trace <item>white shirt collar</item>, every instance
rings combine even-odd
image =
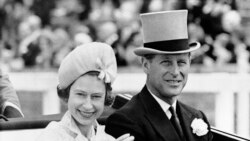
[[[158,97],[149,90],[149,88],[147,88],[149,92],[154,98],[160,106],[165,113],[168,118],[170,119],[172,115],[170,111],[169,112],[169,108],[171,105],[167,103]],[[177,101],[174,101],[173,105],[172,106],[176,112],[176,105]]]

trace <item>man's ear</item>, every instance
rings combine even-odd
[[[189,54],[189,62],[191,65],[193,57],[193,56],[190,52]]]
[[[142,67],[143,71],[147,74],[148,74],[150,67],[150,61],[144,57],[141,58]]]

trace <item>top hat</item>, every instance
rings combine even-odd
[[[186,10],[175,10],[173,11],[167,11],[150,13],[142,14],[140,15],[142,24],[143,38],[144,47],[140,47],[135,49],[134,52],[136,55],[141,56],[148,54],[172,54],[187,53],[195,50],[199,48],[201,43],[195,42],[189,44],[188,40],[187,19],[188,11]]]

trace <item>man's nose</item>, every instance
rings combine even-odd
[[[178,64],[174,63],[176,64],[173,64],[171,70],[171,74],[174,76],[178,76],[178,75],[180,71]]]

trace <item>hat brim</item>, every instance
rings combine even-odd
[[[160,51],[155,49],[143,47],[136,48],[134,51],[135,54],[139,56],[142,56],[148,54],[175,54],[188,53],[196,50],[200,48],[200,46],[201,46],[199,42],[194,42],[189,44],[189,49],[185,50],[177,51]]]

